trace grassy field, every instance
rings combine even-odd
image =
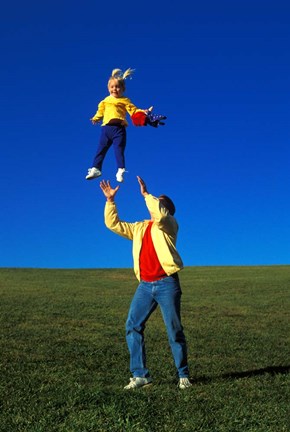
[[[137,283],[131,269],[83,270],[0,269],[1,344],[0,349],[0,432],[124,432],[186,432],[290,432],[290,266],[273,266],[268,267],[190,267],[182,271],[180,275],[183,290],[182,305],[183,324],[188,343],[192,388],[182,391],[176,388],[177,378],[159,309],[148,322],[146,332],[148,364],[154,383],[150,387],[127,392],[122,389],[129,379],[129,359],[125,339],[124,328],[128,307]]]

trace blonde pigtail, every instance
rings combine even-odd
[[[111,76],[111,77],[116,78],[122,78],[122,70],[117,68],[113,70]]]
[[[131,68],[128,68],[123,74],[122,78],[125,79],[129,78],[130,76],[131,78],[135,70]]]

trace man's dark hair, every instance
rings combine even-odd
[[[175,213],[175,206],[173,202],[168,196],[164,195],[160,195],[159,198],[159,199],[164,207],[169,211],[170,215],[172,215],[172,217]]]

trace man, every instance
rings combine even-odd
[[[179,378],[178,388],[184,389],[191,386],[187,361],[187,347],[180,316],[180,308],[181,290],[179,282],[178,273],[183,267],[182,261],[176,249],[176,242],[178,225],[174,217],[175,207],[170,198],[164,195],[157,198],[148,193],[145,183],[141,178],[137,176],[141,193],[145,199],[145,203],[152,219],[133,223],[124,222],[119,219],[115,199],[119,186],[113,189],[108,181],[101,181],[100,186],[107,200],[105,207],[105,224],[113,232],[133,241],[133,250],[134,270],[139,283],[130,307],[126,324],[126,338],[130,356],[130,367],[133,377],[124,389],[131,389],[151,384],[152,380],[146,365],[146,357],[144,339],[144,331],[146,322],[159,304],[167,331],[168,337]]]

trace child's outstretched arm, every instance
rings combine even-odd
[[[105,105],[104,101],[101,101],[98,106],[98,109],[95,115],[90,119],[93,124],[95,124],[99,123],[102,119],[104,115]]]

